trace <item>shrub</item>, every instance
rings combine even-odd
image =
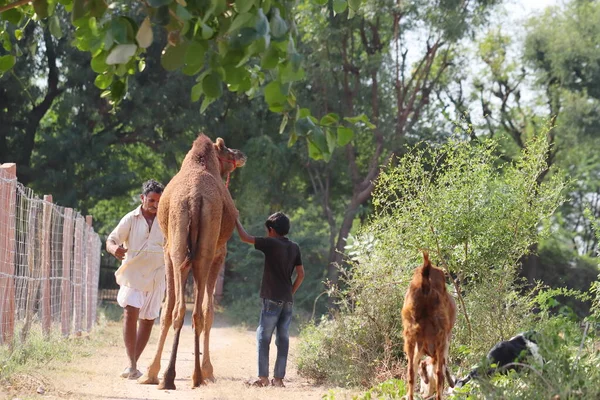
[[[547,168],[545,158],[549,145],[544,135],[531,139],[516,162],[504,161],[495,141],[468,142],[455,138],[438,147],[421,143],[414,147],[391,168],[381,173],[373,196],[374,214],[368,225],[349,241],[348,252],[353,261],[342,272],[342,284],[336,288],[339,308],[332,320],[307,330],[305,338],[313,344],[301,349],[298,361],[304,371],[317,371],[328,376],[322,378],[339,384],[358,383],[367,384],[396,375],[403,356],[400,312],[405,292],[415,267],[422,263],[420,249],[427,249],[433,261],[453,276],[453,292],[459,293],[459,319],[455,328],[450,356],[470,366],[496,342],[532,325],[531,295],[523,295],[516,279],[519,260],[539,238],[548,235],[551,215],[561,202],[565,181],[558,173],[550,174],[544,184],[537,182]],[[328,361],[319,361],[319,342],[331,355]]]

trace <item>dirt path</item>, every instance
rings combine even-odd
[[[121,337],[121,324],[112,322],[103,331],[105,345],[90,351],[89,357],[82,357],[66,365],[51,363],[46,371],[39,371],[39,377],[45,392],[42,396],[29,397],[16,393],[6,398],[69,399],[167,399],[171,400],[202,399],[292,399],[297,400],[322,398],[331,389],[335,390],[335,399],[352,399],[352,393],[344,389],[315,385],[298,375],[295,360],[295,353],[298,340],[295,336],[291,338],[287,375],[285,379],[286,388],[249,388],[243,383],[256,375],[256,361],[255,330],[226,326],[222,317],[217,316],[211,335],[211,356],[217,381],[197,389],[191,389],[191,377],[193,370],[193,332],[188,322],[182,331],[177,361],[176,391],[160,391],[154,386],[143,385],[117,377],[127,363]],[[139,362],[138,368],[144,372],[149,364],[156,348],[160,328],[156,325],[149,343]],[[162,359],[162,371],[167,366],[170,353],[172,336],[170,332]],[[270,369],[273,369],[276,348],[272,343]]]

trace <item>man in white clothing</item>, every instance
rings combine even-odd
[[[126,351],[130,365],[120,374],[123,378],[136,379],[142,374],[137,368],[137,362],[149,339],[154,321],[159,315],[161,305],[165,292],[165,275],[163,250],[164,238],[156,218],[160,198],[164,189],[163,185],[153,180],[149,180],[143,184],[141,198],[142,204],[122,218],[118,225],[107,238],[106,247],[107,251],[123,262],[115,274],[116,280],[120,287],[117,299],[120,306],[124,308],[124,321],[123,334]]]

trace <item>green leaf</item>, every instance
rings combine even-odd
[[[351,10],[355,11],[355,12],[359,10],[362,0],[348,0],[348,5]]]
[[[110,87],[111,97],[112,101],[117,101],[121,100],[124,96],[126,92],[126,87],[123,81],[119,80],[117,80],[112,83]]]
[[[16,62],[16,58],[12,55],[7,55],[3,56],[0,56],[0,72],[2,73],[6,72],[12,68],[14,66]]]
[[[264,55],[261,61],[261,67],[264,69],[271,69],[276,68],[279,62],[279,53],[277,49],[272,44]]]
[[[356,123],[361,122],[363,123],[370,129],[374,129],[377,127],[369,121],[368,117],[364,114],[360,114],[360,115],[353,117],[346,117],[343,119],[353,124],[358,124]]]
[[[113,74],[103,74],[97,76],[94,82],[95,86],[102,90],[107,89],[111,84],[113,80]]]
[[[118,44],[127,44],[132,42],[134,32],[133,27],[128,19],[124,17],[120,17],[116,18],[113,18],[111,22],[111,31],[114,41]]]
[[[333,113],[329,113],[321,118],[320,123],[322,125],[328,126],[336,123],[339,121],[339,117],[337,114]]]
[[[171,4],[174,1],[172,0],[148,0],[148,3],[151,7],[156,8],[157,8]]]
[[[345,11],[346,11],[348,5],[347,0],[333,0],[333,7],[334,11],[338,14],[342,13]]]
[[[302,117],[297,120],[295,124],[296,131],[301,135],[306,136],[310,134],[318,129],[317,127],[310,117],[306,116],[307,117]]]
[[[102,18],[104,14],[108,7],[105,1],[106,0],[88,0],[87,7],[88,10],[91,16],[96,18],[98,19]]]
[[[224,69],[225,69],[225,79],[228,84],[234,85],[238,85],[242,83],[247,77],[248,73],[245,68],[241,67],[236,67],[233,65],[226,65]]]
[[[23,35],[23,33],[21,29],[17,29],[14,31],[14,35],[17,40],[18,41],[22,39]]]
[[[203,101],[201,106],[200,113],[205,113],[203,112],[207,109],[209,105],[213,103],[216,99],[208,97],[205,97]]]
[[[288,115],[286,114],[283,115],[282,121],[280,125],[279,132],[281,134],[283,133],[288,122]]]
[[[230,44],[231,48],[235,49],[239,49],[247,47],[251,43],[255,40],[259,38],[259,34],[257,32],[254,28],[244,27],[239,30],[238,32],[233,34],[230,40]]]
[[[222,81],[219,74],[214,71],[207,75],[206,75],[202,81],[202,88],[205,95],[210,98],[213,99],[219,98],[222,94]]]
[[[331,154],[334,150],[336,146],[336,134],[333,132],[331,128],[327,128],[326,130],[325,128],[325,133],[328,151]]]
[[[314,0],[317,5],[324,6],[328,3],[328,0]]]
[[[288,83],[302,80],[306,74],[302,68],[294,69],[293,64],[289,61],[283,64],[279,64],[279,68],[280,78],[282,83]]]
[[[153,34],[151,22],[149,17],[146,17],[142,23],[136,35],[136,40],[138,44],[141,48],[148,48],[153,41]]]
[[[340,125],[337,129],[337,142],[338,146],[343,146],[351,142],[353,138],[354,134],[354,132],[352,129],[341,126]]]
[[[208,48],[207,42],[194,40],[195,41],[190,42],[185,55],[185,64],[188,65],[200,66],[204,64],[205,54]]]
[[[13,25],[18,26],[23,16],[22,12],[17,8],[13,8],[8,10],[1,13],[0,14],[0,19],[7,21]]]
[[[180,43],[176,46],[167,45],[167,47],[163,50],[161,58],[161,64],[165,70],[169,71],[173,71],[183,66],[184,64],[186,53],[190,43],[185,41]]]
[[[290,137],[289,137],[287,146],[290,147],[292,147],[295,143],[297,141],[298,137],[296,133],[292,131],[290,134]]]
[[[259,9],[258,11],[256,24],[255,25],[255,29],[257,33],[261,36],[266,36],[269,32],[269,23],[262,9]]]
[[[134,44],[119,44],[112,49],[106,59],[106,64],[110,65],[123,64],[127,63],[136,52],[138,47]]]
[[[185,21],[189,21],[193,17],[192,15],[186,8],[179,4],[177,4],[176,9],[176,14],[181,20]]]
[[[55,38],[60,39],[62,38],[63,34],[58,17],[55,15],[50,18],[49,24],[49,28],[50,32]]]
[[[191,101],[193,102],[197,102],[203,94],[202,83],[198,83],[192,87],[191,92]]]
[[[313,141],[308,138],[307,137],[307,142],[309,154],[309,157],[315,160],[319,160],[324,159],[323,154],[319,148]]]
[[[255,0],[235,0],[235,5],[238,11],[238,13],[245,13],[249,11],[255,3]]]
[[[214,32],[213,28],[206,24],[202,24],[202,30],[201,34],[202,38],[207,40],[211,38],[213,36]]]
[[[228,30],[229,33],[234,31],[244,26],[248,23],[254,18],[254,14],[248,13],[241,13],[243,14],[238,14],[233,21]]]
[[[91,67],[93,71],[99,74],[101,74],[107,70],[108,69],[108,65],[106,62],[108,54],[107,52],[101,52],[95,57],[91,60]]]
[[[265,88],[264,92],[265,96],[265,100],[270,107],[275,106],[280,106],[285,103],[286,103],[287,97],[286,95],[282,93],[281,86],[280,82],[276,81],[271,81]]]
[[[36,15],[39,20],[47,18],[49,14],[48,11],[48,4],[47,0],[35,0],[32,2]]]
[[[288,26],[286,22],[281,18],[279,8],[274,8],[273,14],[270,21],[270,28],[271,34],[273,38],[278,39],[284,37],[288,31]]]
[[[78,20],[84,17],[86,14],[85,0],[73,0],[73,6],[71,14],[71,18],[73,23]]]

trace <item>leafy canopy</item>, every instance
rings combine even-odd
[[[168,43],[161,52],[161,64],[164,69],[196,77],[196,83],[189,89],[191,101],[201,101],[201,112],[223,95],[224,89],[251,97],[263,95],[271,111],[283,114],[280,132],[284,131],[289,121],[293,121],[289,144],[293,144],[300,136],[307,139],[311,158],[329,160],[335,147],[346,143],[352,138],[351,127],[364,119],[340,121],[335,115],[323,124],[297,105],[293,83],[303,79],[302,58],[296,49],[294,38],[293,0],[147,0],[143,2],[92,0],[37,0],[27,3],[0,0],[0,76],[12,69],[22,52],[19,43],[26,25],[33,20],[47,27],[56,39],[63,37],[63,28],[55,10],[60,5],[69,13],[75,30],[75,38],[71,45],[91,55],[91,67],[97,75],[95,85],[102,91],[101,96],[116,106],[128,93],[128,77],[144,70],[146,49],[153,44],[155,28],[164,28],[168,34]],[[351,18],[360,6],[361,0],[335,1],[334,13],[347,13]]]

